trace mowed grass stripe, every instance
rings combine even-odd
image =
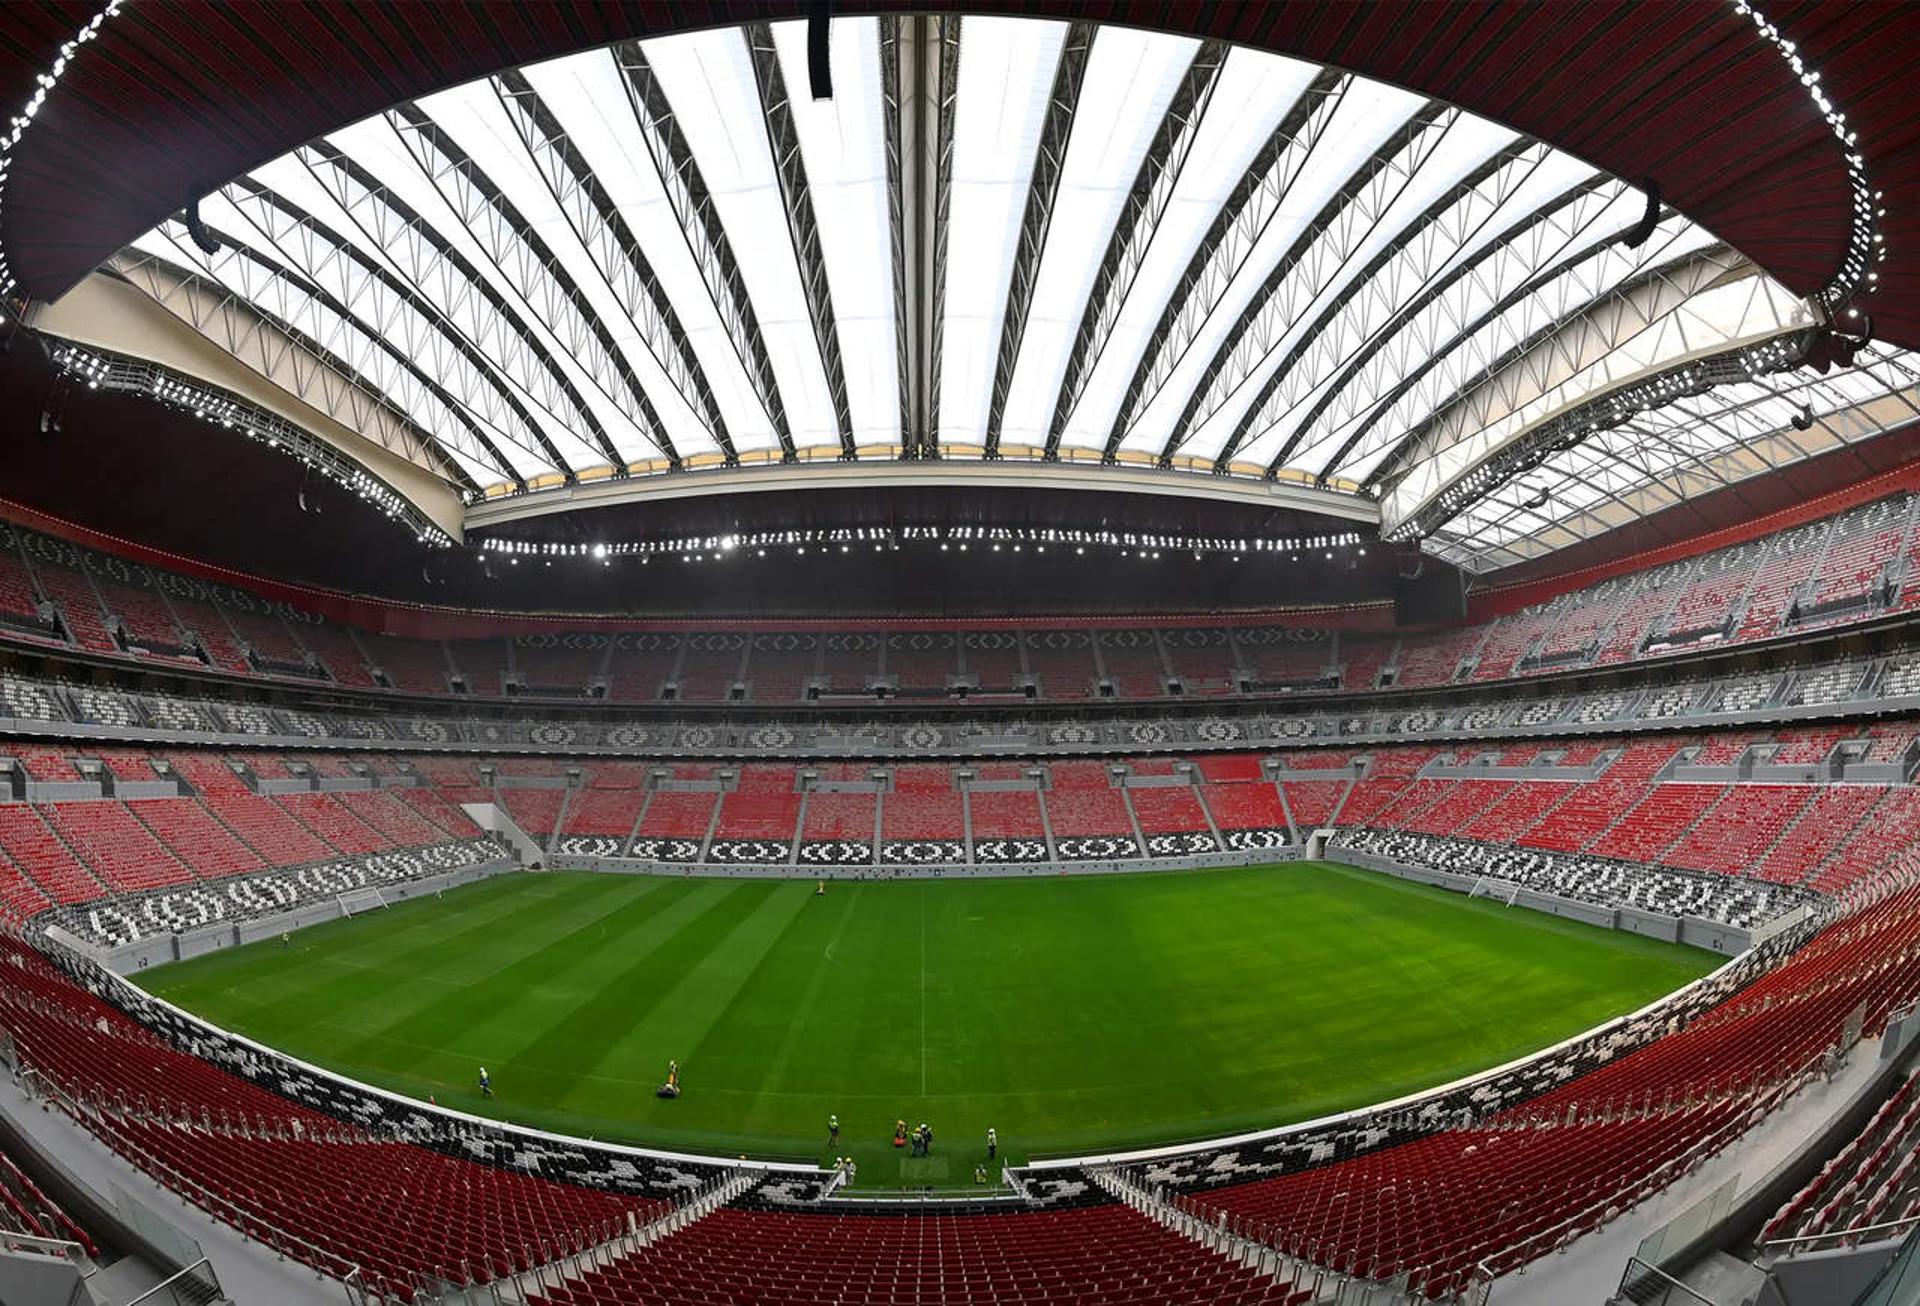
[[[390,1041],[413,1051],[394,1054],[396,1066],[451,1087],[468,1085],[484,1063],[498,1083],[524,1076],[530,1089],[556,1098],[588,1068],[583,1059],[590,1046],[571,1033],[563,1044],[555,1034],[580,1008],[625,991],[620,985],[639,957],[644,965],[660,949],[697,932],[697,923],[728,900],[727,886],[713,881],[656,881],[657,890],[615,905],[600,902],[590,919],[568,921],[573,927],[554,939],[507,947],[508,962],[466,989],[426,995],[434,999],[389,1023],[368,1040],[374,1045]],[[370,1049],[347,1054],[377,1062],[383,1059]]]
[[[142,982],[215,1020],[372,1082],[550,1128],[688,1149],[825,1156],[827,1114],[842,1120],[840,1152],[858,1157],[865,1183],[967,1181],[988,1124],[1000,1130],[1003,1156],[1133,1146],[1267,1126],[1376,1101],[1483,1069],[1641,1005],[1717,964],[1709,955],[1333,865],[1132,876],[834,883],[821,899],[810,882],[522,874],[301,933],[286,951],[271,942],[146,973]],[[886,1142],[896,1117],[932,1120],[942,1141],[934,1161],[907,1169]],[[686,1095],[671,1103],[652,1097],[670,1056],[682,1061]],[[487,1064],[499,1097],[477,1102],[473,1077]]]

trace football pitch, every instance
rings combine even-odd
[[[802,1158],[856,1157],[861,1186],[970,1186],[988,1126],[998,1129],[1002,1158],[1141,1146],[1278,1125],[1391,1098],[1498,1064],[1640,1006],[1716,966],[1719,957],[1335,865],[1295,862],[1272,867],[1145,875],[833,882],[820,898],[812,881],[551,873],[507,875],[449,893],[139,975],[149,990],[240,1033],[359,1079],[459,1108],[558,1131],[685,1150]],[[895,1120],[934,1127],[934,1155],[920,1160],[890,1146]],[[680,1063],[684,1095],[673,1102],[654,1097],[671,1057]],[[484,1064],[497,1095],[481,1101],[476,1076]],[[828,1115],[840,1119],[840,1144],[828,1144]]]

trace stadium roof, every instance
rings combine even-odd
[[[1079,22],[932,14],[834,19],[831,100],[810,99],[805,25],[765,22],[602,44],[442,90],[415,76],[419,92],[216,184],[195,185],[201,233],[178,211],[110,256],[104,272],[266,382],[460,491],[468,528],[651,494],[682,470],[722,491],[735,469],[804,465],[813,479],[942,468],[1130,469],[1256,497],[1286,487],[1292,505],[1368,521],[1476,571],[1530,559],[1720,486],[1880,432],[1911,417],[1912,356],[1882,344],[1828,375],[1793,372],[1850,283],[1846,150],[1806,130],[1787,51],[1736,9],[1696,4],[1670,30],[1701,75],[1737,56],[1749,96],[1797,137],[1791,154],[1754,153],[1798,186],[1736,201],[1737,168],[1671,188],[1649,229],[1647,191],[1598,168],[1592,124],[1568,126],[1577,154],[1440,99],[1335,67],[1220,39]],[[86,343],[63,361],[90,380],[166,388],[201,407],[205,371],[126,367],[141,348],[55,306],[35,324]],[[1470,6],[1499,31],[1481,59],[1511,61],[1520,19],[1492,5]],[[9,195],[0,234],[24,276],[35,244]],[[1826,221],[1783,232],[1778,219],[1831,200],[1843,215],[1840,249]],[[1365,58],[1308,23],[1286,43]],[[1390,73],[1429,90],[1436,75],[1405,52]],[[136,34],[177,25],[136,5]]]

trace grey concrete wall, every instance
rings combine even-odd
[[[258,941],[341,917],[342,913],[336,898],[304,904],[289,911],[246,921],[217,923],[184,933],[155,936],[96,955],[102,963],[117,974],[126,975],[160,965]],[[396,884],[376,885],[390,904],[439,892],[516,869],[511,862],[500,860]]]
[[[1298,859],[1303,853],[1296,847],[1202,854],[1160,859],[1098,860],[966,865],[954,863],[919,866],[874,865],[818,866],[799,864],[719,864],[663,862],[626,858],[606,858],[557,853],[550,858],[550,869],[650,875],[769,879],[773,878],[885,880],[896,879],[1021,878],[1038,876],[1124,874],[1259,865]]]
[[[1613,907],[1561,897],[1523,888],[1512,899],[1513,905],[1557,916],[1711,950],[1726,956],[1738,955],[1750,946],[1750,933],[1739,928],[1696,918],[1675,917],[1628,906]],[[1401,863],[1353,849],[1329,849],[1330,857],[1401,878],[1429,884],[1468,894],[1480,879],[1431,868]],[[1487,895],[1497,901],[1507,903],[1511,885]]]

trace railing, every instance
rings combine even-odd
[[[78,1262],[85,1257],[84,1248],[77,1242],[33,1235],[0,1228],[0,1250],[38,1254]]]
[[[217,1274],[210,1260],[204,1256],[199,1260],[184,1267],[145,1292],[127,1302],[124,1306],[139,1306],[143,1303],[164,1301],[194,1306],[223,1297]],[[183,1297],[180,1288],[190,1284],[200,1289]]]
[[[1637,1257],[1630,1257],[1615,1295],[1615,1300],[1632,1303],[1636,1306],[1668,1306],[1676,1300],[1696,1306],[1719,1306],[1715,1302],[1658,1267],[1642,1261]]]
[[[345,1257],[295,1236],[253,1215],[135,1141],[125,1131],[109,1130],[105,1122],[117,1115],[134,1116],[125,1103],[112,1104],[78,1097],[65,1090],[52,1076],[22,1062],[21,1082],[24,1092],[51,1101],[78,1124],[92,1132],[142,1171],[238,1231],[245,1238],[270,1248],[282,1262],[290,1256],[325,1276],[343,1280],[361,1267]]]
[[[457,1296],[444,1293],[425,1294],[431,1299],[463,1301],[483,1300],[503,1306],[516,1306],[556,1288],[564,1289],[569,1279],[605,1268],[696,1221],[715,1208],[731,1200],[758,1179],[757,1172],[737,1168],[718,1175],[698,1187],[664,1213],[642,1226],[630,1212],[624,1220],[614,1219],[576,1241],[576,1245],[541,1261],[529,1270],[480,1282],[469,1276],[465,1288],[485,1288],[484,1299],[465,1293]]]
[[[1901,1236],[1907,1231],[1920,1226],[1920,1212],[1893,1220],[1850,1226],[1843,1229],[1762,1241],[1758,1246],[1763,1253],[1777,1253],[1787,1258],[1808,1252],[1855,1246],[1865,1242],[1877,1242]]]

